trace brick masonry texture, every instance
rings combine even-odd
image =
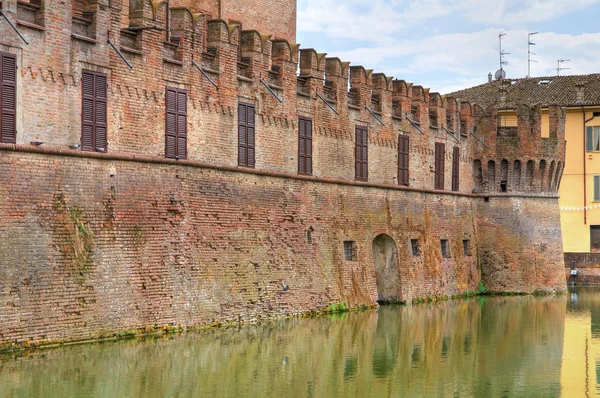
[[[340,60],[295,45],[295,2],[212,2],[171,1],[171,38],[166,42],[165,27],[165,3],[158,1],[89,0],[83,3],[89,19],[72,17],[71,2],[1,1],[3,9],[32,42],[25,47],[6,23],[0,23],[0,51],[17,54],[17,144],[0,145],[0,344],[85,339],[120,330],[167,324],[189,326],[234,320],[250,321],[319,309],[341,301],[354,305],[374,305],[378,299],[407,301],[431,295],[452,295],[475,289],[481,280],[491,291],[563,291],[565,287],[557,195],[564,162],[564,110],[550,107],[550,138],[542,138],[540,109],[520,106],[516,131],[497,128],[497,109],[477,106]],[[108,143],[105,154],[71,149],[81,138],[81,76],[84,69],[108,75]],[[187,89],[187,159],[165,160],[165,87]],[[240,101],[256,107],[256,168],[237,167],[237,106]],[[313,176],[298,177],[298,119],[301,115],[313,121]],[[368,128],[368,182],[355,182],[355,126]],[[398,135],[409,136],[409,186],[398,186]],[[445,143],[444,190],[434,190],[434,144]],[[459,148],[460,190],[451,192],[453,148]],[[109,38],[135,66],[132,72],[106,42]],[[356,260],[345,260],[344,241],[356,242]],[[448,240],[450,257],[442,257],[440,240]],[[410,240],[419,239],[420,253],[413,257]],[[213,80],[217,88],[193,66],[192,59]],[[471,254],[463,253],[463,240],[469,240]],[[231,23],[240,19],[244,30]]]

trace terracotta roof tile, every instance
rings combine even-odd
[[[500,80],[447,94],[453,97],[486,107],[499,101],[501,94],[501,88],[505,87],[507,91],[506,98],[506,106],[515,106],[521,104],[546,106],[551,105],[573,106],[582,105],[600,105],[600,73],[598,74],[542,77]],[[584,104],[577,103],[577,84],[584,84]]]

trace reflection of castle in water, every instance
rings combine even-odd
[[[60,395],[59,386],[43,379],[47,377],[71,380],[73,374],[90,374],[94,377],[79,377],[72,383],[81,383],[80,390],[91,391],[100,388],[121,396],[167,396],[175,390],[182,396],[220,396],[395,397],[433,396],[438,397],[500,397],[504,396],[551,397],[560,395],[563,336],[567,296],[553,297],[486,297],[446,302],[434,305],[401,307],[382,307],[377,311],[335,315],[307,320],[297,319],[200,335],[188,335],[172,340],[154,340],[141,343],[100,346],[81,346],[46,352],[47,359],[37,358],[8,362],[0,366],[0,384],[16,390],[28,383],[42,389],[38,392],[46,397]],[[51,377],[45,370],[50,360],[54,370]],[[72,361],[74,356],[85,357],[87,361]],[[165,381],[164,369],[169,369],[168,385]]]

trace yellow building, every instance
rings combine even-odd
[[[479,104],[485,108],[492,104],[507,104],[507,110],[499,116],[501,125],[510,126],[516,119],[516,107],[521,104],[542,107],[542,136],[547,136],[549,129],[548,117],[544,110],[549,105],[560,105],[566,108],[566,122],[565,131],[567,143],[566,158],[559,191],[560,199],[563,248],[566,253],[577,253],[600,252],[600,74],[561,76],[499,80],[456,92],[448,95],[459,99]]]

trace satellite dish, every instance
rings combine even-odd
[[[506,73],[503,69],[499,69],[499,70],[495,72],[495,79],[497,80],[501,80],[505,78],[506,78]]]

